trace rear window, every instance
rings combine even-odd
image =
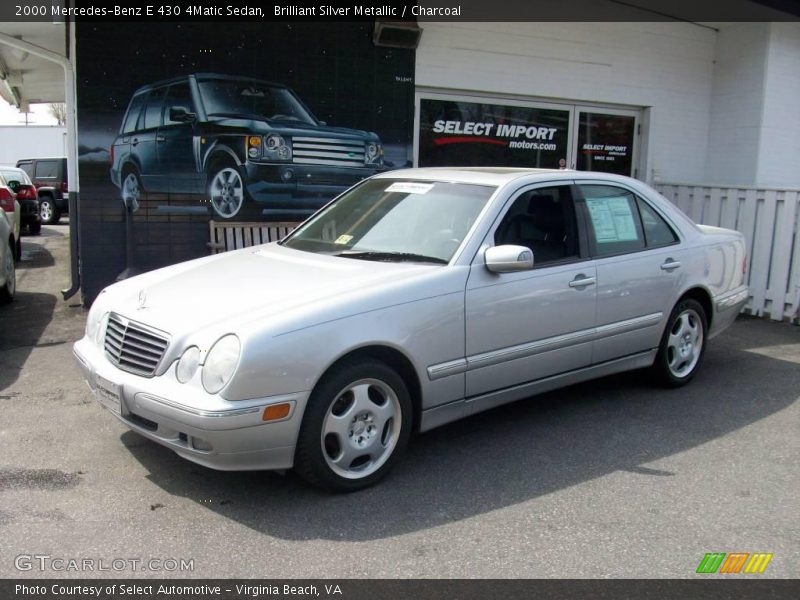
[[[1,170],[0,175],[7,181],[18,181],[24,185],[32,185],[30,179],[27,174],[23,171],[9,170]]]
[[[27,175],[32,177],[33,175],[33,163],[29,161],[30,162],[20,162],[17,166],[23,170]]]
[[[36,162],[34,178],[39,179],[57,179],[60,175],[60,160],[41,160]]]

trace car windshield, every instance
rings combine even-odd
[[[431,182],[381,178],[369,180],[347,192],[300,227],[282,243],[288,248],[364,260],[445,264],[449,262],[472,226],[480,212],[496,188],[489,186],[443,182]]]
[[[308,112],[298,100],[291,90],[254,81],[236,80],[207,80],[198,82],[207,116],[229,116],[251,118],[264,118],[275,120],[295,121],[313,125],[317,124],[315,117]]]

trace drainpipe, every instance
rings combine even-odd
[[[70,233],[71,287],[61,291],[62,295],[65,300],[73,296],[80,288],[78,224],[79,218],[78,194],[79,190],[77,162],[77,130],[75,82],[75,72],[71,60],[65,56],[6,34],[0,32],[0,43],[29,53],[33,55],[58,64],[64,69],[67,136],[67,153],[68,197],[70,220],[69,225]],[[67,22],[66,26],[70,35],[70,55],[74,57],[74,31],[72,22]]]

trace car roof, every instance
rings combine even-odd
[[[271,87],[288,88],[283,84],[252,77],[216,73],[200,72],[158,81],[141,86],[134,91],[133,96],[149,90],[171,84],[185,82],[191,77],[201,80],[214,80],[247,81],[270,85]]]
[[[380,178],[399,178],[434,181],[444,181],[484,185],[501,186],[517,179],[526,178],[527,182],[580,179],[597,179],[621,182],[631,179],[624,176],[607,173],[560,169],[522,168],[488,167],[430,167],[389,171],[375,177]]]

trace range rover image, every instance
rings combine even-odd
[[[123,201],[137,207],[143,192],[202,195],[217,219],[233,219],[247,201],[257,202],[270,211],[309,214],[355,183],[386,169],[379,137],[374,133],[349,128],[328,126],[317,119],[294,92],[286,86],[253,78],[216,74],[193,74],[144,86],[134,92],[111,150],[111,180],[120,189]]]

